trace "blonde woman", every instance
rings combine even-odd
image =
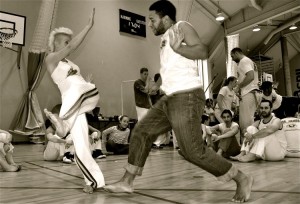
[[[53,80],[57,84],[62,96],[62,106],[58,117],[53,114],[46,109],[44,111],[46,115],[55,127],[56,129],[56,136],[65,137],[70,130],[75,149],[75,160],[77,165],[83,174],[86,185],[83,190],[87,193],[92,193],[94,189],[103,187],[105,184],[103,175],[97,163],[96,163],[91,155],[89,144],[88,125],[85,113],[94,109],[98,102],[99,98],[98,91],[94,84],[88,82],[81,76],[79,67],[69,60],[65,58],[77,49],[93,26],[94,20],[95,9],[93,9],[87,26],[78,34],[72,39],[73,32],[70,29],[61,27],[52,31],[49,38],[50,53],[46,57],[45,62],[47,69]]]

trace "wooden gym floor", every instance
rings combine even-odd
[[[43,145],[39,144],[15,144],[14,157],[16,162],[22,165],[23,169],[19,172],[0,172],[1,177],[0,182],[0,203],[57,203],[100,204],[104,203],[111,204],[132,204],[136,203],[140,204],[145,203],[165,204],[180,203],[192,204],[201,203],[229,203],[235,191],[235,183],[232,181],[224,184],[216,180],[213,176],[183,159],[172,147],[168,147],[158,150],[152,150],[148,158],[144,171],[143,176],[137,178],[134,183],[135,191],[133,194],[112,194],[99,189],[92,194],[86,194],[82,192],[83,184],[83,179],[79,170],[75,164],[65,164],[61,162],[51,162],[43,161],[42,155]],[[271,203],[281,203],[285,204],[292,203],[300,203],[300,158],[287,158],[283,161],[277,162],[270,162],[258,161],[250,163],[242,163],[234,162],[241,170],[254,176],[255,180],[251,197],[248,203],[262,204]],[[100,166],[105,177],[106,183],[111,183],[116,181],[123,175],[124,171],[123,166],[126,164],[127,156],[117,156],[111,155],[104,159],[98,159],[97,162]]]

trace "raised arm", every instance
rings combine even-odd
[[[56,66],[57,66],[58,62],[66,57],[71,53],[77,49],[78,47],[83,41],[94,24],[94,20],[95,8],[94,8],[90,16],[88,24],[84,27],[82,31],[78,34],[62,49],[56,52],[53,52],[47,55],[45,62],[47,66],[48,72],[49,70],[51,74],[53,70]]]

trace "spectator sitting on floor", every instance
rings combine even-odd
[[[128,143],[129,138],[130,130],[128,127],[129,121],[129,117],[125,115],[121,115],[123,116],[119,116],[119,123],[117,126],[113,126],[103,131],[102,136],[102,145],[104,154],[110,154],[108,153],[119,154],[128,154],[129,150],[129,141]]]
[[[268,81],[264,81],[261,86],[260,88],[262,92],[262,93],[259,98],[259,102],[258,102],[260,105],[260,101],[264,100],[268,100],[272,102],[272,109],[277,118],[278,116],[278,115],[276,111],[277,109],[278,111],[281,106],[282,102],[283,99],[281,95],[277,94],[275,90],[273,89],[272,82]]]
[[[16,164],[13,159],[13,150],[14,148],[12,144],[11,143],[12,139],[12,135],[8,132],[0,129],[0,166],[2,169],[2,171],[9,172],[16,172],[21,170],[21,165]]]
[[[218,124],[217,120],[215,116],[214,107],[213,99],[209,98],[207,100],[206,98],[205,104],[206,104],[204,108],[204,112],[203,113],[209,116],[210,120],[210,124],[208,125],[212,126]]]
[[[74,162],[74,150],[73,141],[70,134],[66,135],[68,136],[64,138],[58,137],[60,136],[55,135],[55,130],[52,126],[49,120],[46,120],[46,137],[47,141],[46,143],[46,147],[44,151],[44,160],[49,161],[61,161],[61,160],[65,163],[70,163]],[[90,135],[90,147],[93,158],[101,159],[106,157],[107,156],[103,154],[101,150],[101,141],[100,139],[101,135],[99,130],[97,130],[91,126],[89,126],[89,131],[93,133],[91,134]]]
[[[232,113],[230,110],[226,109],[221,113],[222,120],[225,121],[221,123],[212,127],[207,127],[207,136],[208,146],[212,149],[216,151],[218,155],[222,156],[226,158],[237,155],[240,151],[240,147],[237,141],[237,136],[239,133],[239,125],[236,123],[232,121],[233,117]],[[217,134],[220,133],[220,135]]]
[[[287,152],[287,143],[285,135],[283,129],[282,131],[283,125],[281,120],[272,114],[272,102],[267,100],[262,100],[260,104],[260,108],[261,120],[256,121],[253,125],[248,127],[245,134],[245,139],[242,145],[241,152],[240,154],[234,157],[230,157],[231,159],[243,162],[248,162],[256,160],[258,157],[264,160],[275,161],[283,160]]]

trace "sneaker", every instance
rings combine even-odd
[[[63,163],[71,164],[72,162],[72,160],[67,158],[67,157],[64,156],[63,159]]]
[[[106,155],[102,154],[97,157],[95,158],[99,159],[106,158]]]

